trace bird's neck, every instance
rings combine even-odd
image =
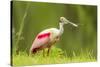
[[[60,30],[59,34],[62,35],[64,31],[64,27],[63,29],[64,24],[63,23],[59,23],[59,32]]]

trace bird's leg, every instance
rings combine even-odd
[[[48,47],[47,55],[48,57],[51,49],[51,45],[50,47]]]
[[[43,57],[45,57],[45,49],[43,49]]]
[[[31,51],[29,51],[28,56],[31,56],[32,52],[31,54]]]

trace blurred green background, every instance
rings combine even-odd
[[[80,51],[86,52],[88,50],[94,54],[91,55],[95,56],[96,59],[97,57],[97,6],[87,5],[77,5],[71,4],[51,3],[35,2],[13,1],[12,4],[12,49],[13,53],[20,51],[26,51],[28,53],[31,46],[37,34],[41,31],[45,29],[54,27],[58,28],[59,26],[59,18],[62,16],[66,17],[69,20],[74,23],[79,25],[79,27],[77,28],[74,27],[69,24],[64,26],[64,32],[59,42],[57,42],[55,46],[62,49],[69,57],[71,57],[73,52],[74,51],[77,55],[80,54]]]

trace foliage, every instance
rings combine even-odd
[[[51,53],[50,51],[50,55],[48,56],[43,57],[42,51],[39,52],[34,55],[30,56],[25,52],[20,52],[20,54],[18,55],[13,55],[13,65],[16,66],[30,65],[45,64],[59,64],[64,63],[79,62],[92,62],[96,61],[96,59],[92,54],[92,53],[88,51],[89,52],[81,52],[80,55],[76,56],[75,54],[76,54],[73,50],[73,54],[72,57],[70,57],[66,56],[68,55],[64,56],[64,52],[59,48],[53,47]]]

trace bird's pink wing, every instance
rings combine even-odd
[[[50,33],[44,33],[37,35],[37,36],[32,45],[32,49],[36,48],[47,45],[47,44],[50,40]]]

